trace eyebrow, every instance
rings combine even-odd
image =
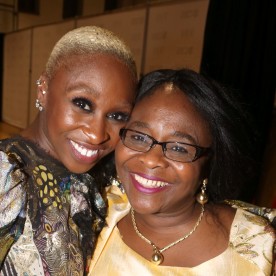
[[[190,141],[192,142],[190,143],[197,144],[197,142],[195,138],[189,134],[178,131],[175,131],[173,135],[173,136],[178,137],[182,139],[186,139]]]
[[[84,84],[80,83],[81,84],[73,84],[68,86],[66,90],[66,92],[70,94],[71,93],[75,92],[80,93],[85,93],[93,95],[93,97],[99,97],[101,94],[102,93],[97,91],[93,89],[92,89],[88,86]],[[114,109],[118,109],[119,112],[121,110],[119,109],[132,109],[134,103],[130,103],[126,100],[118,102],[117,101],[118,106],[115,106]],[[121,111],[124,112],[123,110]]]
[[[149,129],[150,128],[148,123],[143,122],[139,121],[135,121],[131,122],[130,126],[132,127],[145,128]]]
[[[78,84],[73,84],[68,86],[66,90],[68,93],[75,92],[76,90],[80,92],[83,92],[92,94],[99,97],[100,93],[92,89],[86,85],[81,83]]]

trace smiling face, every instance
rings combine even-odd
[[[48,84],[46,79],[45,84],[46,94],[39,93],[38,97],[44,109],[40,114],[41,128],[39,134],[39,144],[54,157],[60,161],[71,171],[77,173],[82,173],[87,171],[93,167],[101,158],[113,151],[119,138],[118,134],[120,129],[125,125],[132,109],[135,93],[135,82],[131,73],[122,62],[110,55],[96,54],[93,56],[73,56],[66,61],[66,65],[58,69]]]
[[[204,156],[193,162],[185,163],[170,160],[164,156],[161,145],[156,145],[149,151],[145,153],[132,150],[127,147],[120,141],[117,146],[115,151],[117,172],[124,187],[132,206],[137,212],[146,214],[159,212],[171,214],[180,212],[194,203],[196,191],[201,184],[204,177],[203,169],[208,157]],[[156,90],[153,94],[144,98],[135,105],[131,118],[126,127],[149,135],[160,142],[174,141],[196,145],[203,147],[210,147],[212,142],[211,135],[207,124],[200,114],[190,102],[183,92],[176,89],[171,90],[161,87]]]

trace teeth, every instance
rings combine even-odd
[[[92,155],[96,155],[98,151],[99,150],[90,150],[80,145],[73,141],[71,141],[71,142],[73,146],[82,156],[91,157]]]
[[[143,186],[147,188],[156,188],[163,187],[167,185],[168,185],[168,183],[160,181],[156,181],[147,179],[135,174],[134,177],[137,182],[138,182]]]

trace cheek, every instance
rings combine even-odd
[[[101,126],[105,128],[105,133],[108,134],[109,138],[109,142],[112,146],[114,150],[120,141],[119,132],[122,127],[124,127],[124,125],[120,123],[115,123],[111,121],[111,123],[109,120],[105,121],[104,125]]]
[[[126,173],[127,175],[128,167],[128,161],[131,159],[132,155],[129,149],[123,145],[121,141],[117,144],[115,151],[115,159],[116,167],[118,175],[121,179],[125,178]]]
[[[51,112],[48,114],[47,115],[47,120],[49,127],[53,127],[56,128],[57,132],[64,131],[72,128],[77,126],[78,124],[84,119],[79,116],[72,116],[74,115],[70,112],[63,112],[61,111],[58,116],[56,114]]]
[[[189,186],[195,188],[193,189],[197,189],[200,184],[201,179],[201,175],[202,165],[198,163],[197,164],[193,163],[182,163],[175,165],[175,169],[174,172],[178,172],[175,174],[178,179],[179,179],[180,182],[185,183]]]
[[[117,144],[117,145],[115,149],[115,162],[117,171],[119,171],[122,163],[123,163],[124,157],[124,147],[121,141]]]
[[[115,133],[109,133],[110,137],[110,139],[109,144],[112,151],[115,150],[117,143],[118,145],[119,140],[119,136],[117,132],[113,132]]]
[[[77,117],[79,116],[75,116],[69,103],[65,103],[51,100],[47,103],[47,107],[48,107],[45,111],[47,118],[47,120],[53,124],[59,125],[70,125],[74,123],[79,121],[81,119]]]

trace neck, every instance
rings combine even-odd
[[[23,137],[33,141],[34,142],[39,142],[40,139],[38,139],[39,135],[38,132],[39,134],[38,128],[39,130],[39,123],[38,114],[37,116],[33,122],[25,129],[21,131],[20,135]]]
[[[40,146],[43,150],[51,155],[55,158],[56,158],[54,154],[53,153],[52,147],[43,130],[43,124],[41,121],[42,118],[40,116],[42,115],[38,114],[34,121],[24,130],[20,133],[21,136],[27,139],[32,141]]]
[[[154,233],[154,236],[155,240],[152,239],[152,231],[146,235],[142,232],[141,231],[138,226],[135,217],[135,213],[133,209],[131,209],[131,218],[133,227],[136,234],[140,238],[145,242],[152,246],[152,250],[153,250],[151,258],[151,261],[157,265],[161,264],[164,260],[164,256],[163,253],[167,250],[177,245],[190,237],[197,229],[199,225],[200,224],[204,214],[204,205],[201,205],[201,210],[199,215],[193,226],[194,227],[188,226],[191,228],[184,236],[183,233],[180,237],[173,241],[168,242],[168,238],[170,240],[172,236],[176,237],[180,234],[178,233],[172,233],[171,232],[169,236],[166,236],[168,231],[171,229],[167,227],[166,235],[162,234],[162,235]],[[191,223],[186,222],[186,226]],[[181,230],[182,232],[183,230],[183,226]],[[157,241],[158,243],[155,242]],[[165,241],[165,246],[164,244]]]
[[[192,226],[198,218],[201,211],[201,205],[195,202],[190,202],[192,203],[184,207],[177,210],[176,212],[164,213],[159,212],[151,214],[143,214],[135,212],[135,218],[137,225],[141,231],[147,233],[151,233],[169,235],[174,235],[178,233],[183,233],[183,230],[190,228],[191,224]]]

